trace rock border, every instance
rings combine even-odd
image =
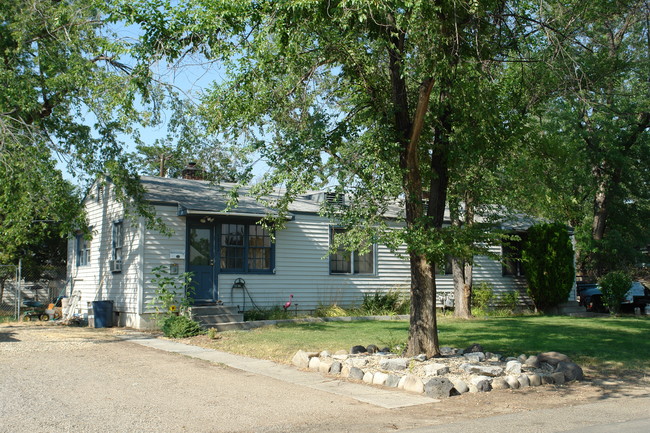
[[[557,352],[546,352],[528,356],[524,354],[517,357],[505,358],[498,354],[485,352],[480,344],[475,343],[463,350],[449,347],[441,347],[442,357],[428,359],[424,354],[409,358],[392,353],[386,348],[380,350],[374,345],[352,347],[350,351],[339,351],[334,354],[325,351],[319,352],[297,351],[290,362],[296,367],[339,377],[343,379],[357,381],[418,394],[422,394],[438,399],[459,395],[469,392],[488,392],[494,389],[514,389],[551,384],[560,385],[573,381],[585,379],[582,368],[565,355]]]

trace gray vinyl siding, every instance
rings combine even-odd
[[[138,300],[138,286],[137,269],[142,265],[139,255],[134,253],[138,248],[140,240],[137,228],[138,224],[124,219],[124,207],[114,199],[114,195],[109,187],[101,194],[97,196],[97,188],[93,187],[84,202],[89,224],[92,230],[92,238],[90,248],[90,260],[88,265],[77,266],[77,241],[74,236],[68,243],[68,257],[71,289],[67,291],[67,296],[71,295],[73,290],[81,294],[78,310],[82,313],[86,313],[89,303],[100,300],[114,300],[114,311],[136,313]],[[119,220],[123,220],[123,232],[122,271],[118,273],[111,272],[113,222]]]
[[[221,300],[228,304],[243,307],[244,295],[240,289],[232,289],[234,281],[238,278],[243,278],[253,301],[260,307],[282,306],[293,293],[293,302],[298,305],[298,310],[313,310],[320,304],[337,304],[343,306],[357,305],[362,299],[364,294],[395,289],[408,289],[410,282],[410,273],[408,262],[396,256],[383,246],[377,245],[376,275],[330,275],[328,251],[329,247],[329,222],[323,218],[315,215],[297,214],[294,221],[288,222],[286,228],[276,234],[275,257],[275,274],[219,274],[218,285]],[[251,299],[246,295],[246,309],[250,309]]]
[[[142,250],[144,267],[142,277],[144,286],[141,306],[140,304],[141,311],[147,313],[155,311],[150,304],[155,297],[156,286],[152,281],[155,277],[153,269],[160,266],[165,266],[168,271],[171,264],[177,264],[179,268],[179,275],[185,272],[185,260],[181,259],[170,259],[170,253],[178,251],[185,252],[186,228],[186,221],[184,217],[177,216],[177,208],[172,206],[155,206],[157,216],[164,222],[171,235],[162,234],[155,230],[148,229],[144,229],[144,247]]]

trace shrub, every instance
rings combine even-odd
[[[516,311],[519,306],[519,293],[516,291],[509,291],[500,295],[500,302],[503,307],[511,312]]]
[[[344,309],[336,304],[325,305],[320,303],[314,312],[314,317],[340,317],[349,315],[349,313]]]
[[[488,308],[494,297],[494,291],[491,285],[486,282],[481,282],[479,286],[472,288],[471,302],[472,308],[485,312]]]
[[[161,328],[165,336],[171,338],[183,338],[198,335],[202,332],[199,323],[183,315],[175,316],[177,315],[170,315],[163,319]]]
[[[608,306],[611,314],[618,314],[620,310],[621,304],[624,301],[626,294],[629,290],[632,284],[632,280],[626,272],[620,271],[613,271],[603,276],[598,282],[601,289],[604,304]]]
[[[363,300],[359,313],[363,315],[383,315],[404,314],[408,314],[410,306],[408,300],[402,298],[400,292],[392,290],[386,293],[376,292],[372,294],[365,294]]]
[[[539,310],[545,311],[567,300],[574,281],[574,252],[568,232],[565,226],[561,224],[540,224],[529,227],[527,239],[524,243],[522,253],[523,266],[528,284],[528,293]]]

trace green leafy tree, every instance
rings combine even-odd
[[[620,310],[622,302],[624,301],[627,293],[630,289],[632,284],[632,280],[628,273],[621,271],[614,271],[605,275],[598,280],[598,283],[601,289],[604,303],[609,309],[611,314],[618,314]]]
[[[538,119],[529,141],[532,145],[523,155],[528,162],[520,168],[536,176],[539,184],[524,194],[545,216],[565,221],[576,227],[578,267],[583,275],[595,278],[613,269],[632,264],[637,260],[640,248],[650,242],[650,209],[648,175],[650,152],[650,53],[648,19],[650,11],[646,0],[618,0],[610,2],[587,2],[579,1],[546,3],[539,13],[549,18],[549,24],[559,32],[546,32],[540,40],[546,59],[543,63],[529,65],[531,97],[542,102],[531,109]]]
[[[519,37],[535,26],[535,19],[523,20],[529,5],[502,1],[428,1],[242,2],[194,0],[175,7],[155,1],[125,2],[123,10],[131,23],[139,24],[144,32],[139,49],[143,63],[163,58],[174,63],[196,53],[223,62],[226,78],[212,87],[203,100],[202,111],[212,126],[226,138],[241,144],[270,167],[256,191],[261,195],[279,184],[286,187],[286,195],[273,204],[282,211],[299,193],[334,183],[336,191],[350,197],[344,213],[340,207],[324,209],[348,229],[346,243],[351,250],[367,248],[369,239],[395,247],[406,243],[411,267],[411,321],[408,353],[439,354],[435,313],[435,283],[432,263],[443,261],[449,237],[442,228],[450,177],[450,158],[457,134],[471,122],[501,127],[508,117],[487,117],[481,110],[472,117],[473,102],[479,100],[482,89],[476,83],[508,57],[517,58]],[[385,217],[394,210],[389,203],[401,202],[399,216],[406,226],[405,230],[389,230]]]
[[[117,196],[126,202],[128,197],[139,197],[143,193],[134,177],[135,169],[124,152],[123,136],[130,136],[137,141],[139,137],[136,125],[151,125],[160,120],[156,113],[163,107],[164,88],[155,85],[150,72],[131,68],[120,60],[130,48],[128,41],[115,34],[114,18],[109,8],[113,2],[68,0],[64,1],[40,0],[15,0],[0,4],[0,103],[0,187],[1,191],[0,230],[9,248],[2,248],[3,254],[13,254],[10,249],[21,248],[25,237],[36,243],[45,229],[69,234],[74,229],[84,227],[77,194],[56,169],[55,159],[63,160],[74,175],[82,179],[94,180],[100,175],[109,175],[118,187]],[[155,220],[150,208],[141,201],[135,201],[130,209],[148,216],[148,221],[153,224]]]
[[[566,226],[555,224],[540,224],[532,226],[528,229],[522,252],[522,260],[528,286],[528,293],[534,301],[536,308],[542,311],[547,311],[552,308],[567,300],[575,279],[574,264],[574,252]]]

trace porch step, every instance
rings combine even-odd
[[[238,313],[238,308],[231,306],[216,305],[203,305],[193,306],[190,308],[190,312],[192,319],[198,322],[203,328],[214,327],[222,323],[243,322],[243,314]]]

